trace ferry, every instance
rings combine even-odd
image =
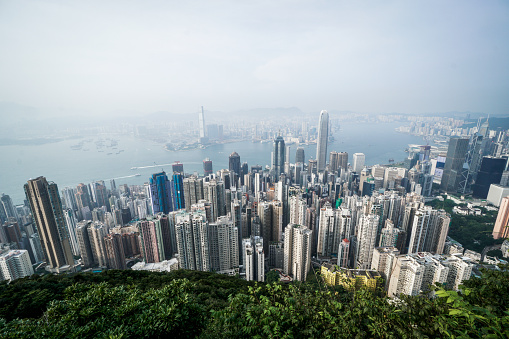
[[[139,168],[137,167],[131,167],[131,170],[135,170]]]

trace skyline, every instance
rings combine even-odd
[[[144,115],[152,112],[165,111],[181,114],[198,112],[201,105],[217,111],[232,112],[259,107],[298,107],[304,112],[317,112],[321,109],[359,112],[420,114],[430,112],[467,111],[494,114],[509,114],[509,100],[504,95],[509,89],[508,75],[509,5],[503,2],[428,2],[421,4],[393,1],[389,3],[336,3],[326,1],[315,4],[258,2],[245,5],[231,2],[178,4],[155,1],[147,3],[119,3],[43,1],[37,2],[16,1],[0,3],[0,39],[5,51],[0,57],[0,102],[32,107],[45,116],[62,116],[85,117]],[[0,117],[6,117],[10,111],[0,108]]]

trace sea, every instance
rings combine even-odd
[[[115,179],[116,184],[142,184],[148,181],[151,175],[162,170],[171,173],[171,164],[176,161],[183,163],[185,173],[196,173],[203,174],[203,159],[208,158],[212,159],[214,171],[228,167],[228,156],[235,151],[241,156],[241,162],[247,162],[249,167],[256,165],[270,165],[271,160],[272,142],[258,143],[243,141],[213,145],[203,149],[196,149],[181,151],[167,151],[162,144],[128,135],[117,135],[105,134],[81,139],[70,139],[36,145],[8,145],[0,146],[0,193],[8,194],[15,204],[21,204],[25,198],[23,186],[29,179],[41,176],[58,184],[59,189],[69,186],[101,180],[105,180],[108,188],[110,179]],[[395,130],[401,123],[344,123],[333,135],[334,141],[329,143],[327,151],[349,152],[349,162],[352,162],[352,154],[358,152],[364,153],[366,157],[366,165],[387,164],[391,158],[396,162],[403,161],[407,155],[405,151],[409,144],[421,144],[425,143],[422,137],[401,133]],[[294,162],[296,147],[304,147],[306,161],[311,158],[316,158],[316,145],[303,145],[291,144],[290,149],[290,161]],[[97,141],[103,139],[103,147],[97,147]],[[72,146],[82,143],[81,148]],[[117,142],[112,146],[111,139]]]

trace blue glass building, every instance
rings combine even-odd
[[[174,210],[173,208],[172,191],[172,184],[169,180],[165,172],[154,173],[150,179],[150,187],[151,199],[153,214],[156,214],[161,212],[166,214]]]

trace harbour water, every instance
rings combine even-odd
[[[162,170],[171,172],[171,163],[178,161],[182,162],[186,173],[203,173],[202,160],[208,157],[212,160],[214,171],[228,167],[228,157],[234,150],[241,156],[241,162],[247,162],[249,166],[258,164],[263,166],[270,165],[272,147],[272,143],[255,143],[247,141],[214,145],[206,148],[175,152],[165,150],[164,145],[132,136],[118,135],[100,135],[100,136],[62,141],[37,145],[14,145],[0,146],[0,192],[10,195],[15,204],[23,203],[24,196],[23,185],[31,178],[42,176],[57,183],[60,189],[69,186],[100,180],[116,179],[117,184],[142,184],[147,181],[151,174]],[[328,151],[345,151],[349,153],[349,162],[353,153],[362,151],[366,156],[366,165],[387,164],[389,160],[402,161],[406,155],[405,150],[409,144],[425,143],[421,137],[395,132],[398,123],[363,124],[342,124],[340,130],[334,134],[335,142],[329,143]],[[305,150],[306,161],[316,156],[316,145],[301,145]],[[298,145],[292,144],[290,161],[294,162],[295,152]],[[112,146],[106,137],[119,141],[117,145]],[[106,146],[98,147],[96,141],[103,139]],[[82,148],[71,147],[82,142]],[[132,166],[138,168],[131,171]]]

